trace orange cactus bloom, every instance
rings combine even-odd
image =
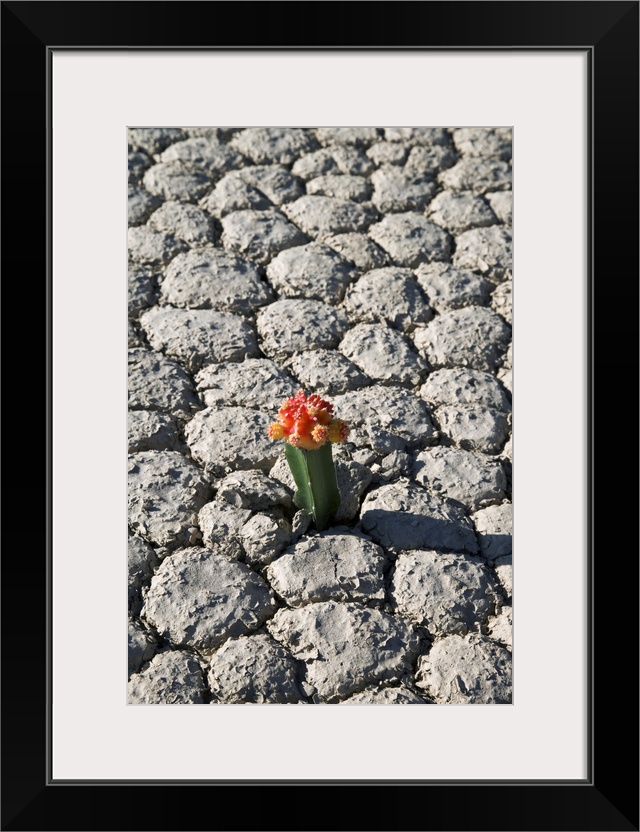
[[[344,441],[348,437],[350,429],[348,424],[342,420],[338,419],[333,419],[329,425],[327,438],[330,442],[339,443]]]
[[[278,423],[271,423],[268,428],[268,434],[271,439],[278,440],[284,438],[284,430],[282,426]]]
[[[349,426],[342,420],[333,418],[333,405],[316,394],[306,395],[301,389],[295,396],[284,401],[277,415],[277,421],[269,425],[268,434],[271,439],[283,439],[293,446],[306,450],[316,450],[327,442],[343,442],[349,434]]]

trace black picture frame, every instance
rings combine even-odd
[[[637,379],[637,351],[628,342],[638,329],[638,2],[577,2],[375,2],[370,4],[187,2],[2,2],[3,214],[3,290],[12,315],[24,298],[12,299],[13,274],[24,274],[24,245],[28,246],[32,301],[41,300],[44,361],[38,364],[42,380],[29,412],[47,413],[47,427],[39,453],[30,446],[30,472],[34,457],[46,461],[39,508],[48,521],[28,557],[16,557],[6,545],[3,561],[2,830],[350,829],[443,830],[638,830],[638,552],[614,531],[636,525],[637,499],[620,481],[638,427],[629,423],[629,387],[620,387],[619,374]],[[590,61],[589,212],[591,228],[589,335],[589,494],[590,692],[589,771],[586,781],[440,781],[433,783],[366,781],[188,783],[180,781],[58,782],[49,779],[51,501],[51,324],[49,119],[50,115],[50,59],[53,49],[174,48],[435,49],[586,50]],[[569,649],[571,633],[561,633],[555,649]],[[12,492],[19,491],[20,474],[11,464]],[[561,451],[562,425],[556,426],[552,440]],[[285,31],[281,21],[293,18],[300,26]],[[12,518],[5,522],[6,543],[11,544]],[[8,369],[6,386],[22,383]],[[41,245],[34,246],[34,227]]]

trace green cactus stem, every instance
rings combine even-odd
[[[305,450],[285,443],[285,455],[297,487],[294,497],[295,504],[312,515],[315,526],[320,531],[324,530],[337,511],[340,504],[340,498],[335,467],[332,455],[332,444],[328,442],[314,450]]]
[[[345,420],[334,418],[333,405],[316,394],[307,395],[300,389],[296,395],[285,400],[278,411],[277,420],[268,425],[268,435],[272,440],[285,440],[285,455],[297,487],[294,499],[296,505],[310,513],[318,530],[324,530],[340,506],[340,497],[332,454],[332,443],[344,442],[351,431]]]

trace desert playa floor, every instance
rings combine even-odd
[[[512,329],[511,130],[502,128],[184,128],[129,129],[129,374],[128,488],[129,502],[129,703],[156,704],[279,703],[303,704],[511,703],[512,563],[511,528],[511,337]],[[323,395],[352,429],[347,442],[333,446],[342,505],[331,527],[320,533],[293,503],[293,485],[282,447],[265,432],[283,400],[301,389]]]

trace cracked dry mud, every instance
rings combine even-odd
[[[129,129],[129,552],[128,556],[129,702],[135,704],[287,703],[292,704],[502,704],[511,702],[512,587],[511,502],[511,338],[512,325],[511,130],[506,128],[173,128]],[[293,484],[281,442],[270,441],[265,432],[283,400],[301,389],[331,398],[336,414],[352,426],[348,442],[333,447],[342,502],[331,527],[319,533],[293,502]]]

